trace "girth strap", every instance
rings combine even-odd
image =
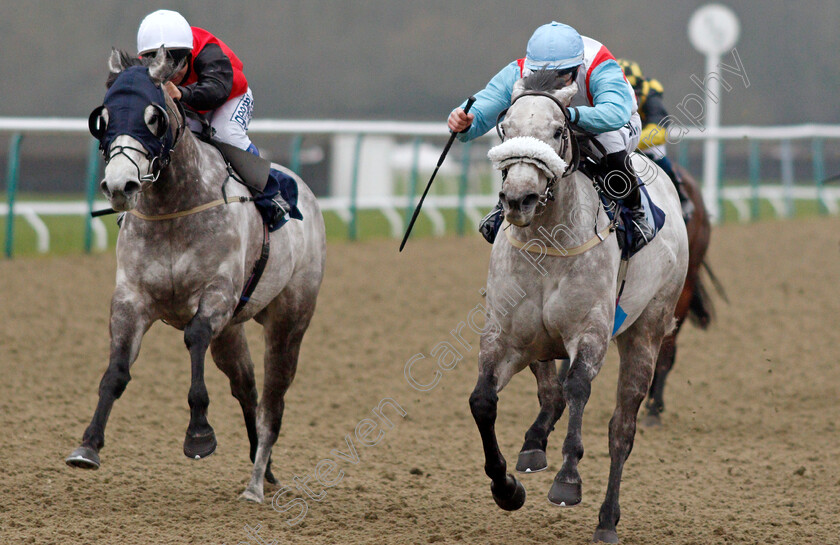
[[[233,314],[234,318],[242,310],[249,300],[257,285],[266,267],[270,252],[270,236],[267,224],[263,223],[264,239],[260,257],[256,262],[249,278],[246,282],[238,303]]]

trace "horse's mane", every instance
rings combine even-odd
[[[533,72],[522,80],[524,90],[528,90],[548,92],[558,89],[557,70],[543,68]]]
[[[120,58],[120,63],[124,69],[133,66],[149,66],[154,62],[154,58],[140,57],[134,56],[129,54],[123,50],[116,50]],[[185,61],[181,61],[177,66],[172,64],[171,60],[167,58],[166,66],[163,72],[163,81],[166,81],[179,70]],[[106,88],[110,88],[120,73],[109,72],[106,82]]]

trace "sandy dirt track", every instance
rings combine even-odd
[[[524,508],[511,514],[498,509],[491,499],[479,438],[467,402],[476,378],[477,335],[465,335],[473,349],[427,393],[411,389],[404,376],[404,363],[417,353],[427,354],[480,302],[490,248],[479,237],[412,240],[403,254],[397,254],[397,240],[331,245],[318,310],[304,343],[298,375],[287,397],[284,426],[273,455],[276,476],[286,485],[309,472],[335,448],[347,453],[345,439],[383,398],[392,398],[408,413],[404,419],[386,407],[394,425],[374,447],[355,442],[359,463],[338,462],[345,475],[337,486],[325,490],[309,481],[320,502],[298,493],[284,494],[277,504],[306,498],[308,509],[302,524],[287,526],[300,509],[279,512],[270,506],[277,487],[267,485],[265,505],[237,500],[250,475],[247,440],[238,403],[231,397],[225,376],[208,360],[209,417],[220,443],[215,455],[197,462],[183,457],[182,442],[188,419],[189,360],[180,332],[158,323],[147,334],[128,388],[111,413],[99,472],[69,469],[62,460],[78,443],[95,407],[97,387],[108,356],[108,310],[115,269],[114,255],[67,258],[32,258],[0,262],[2,321],[0,333],[0,543],[217,544],[258,543],[243,528],[258,526],[264,543],[558,543],[589,544],[605,490],[608,470],[607,425],[614,404],[617,367],[615,347],[594,385],[584,421],[583,504],[569,510],[550,506],[545,497],[560,463],[565,416],[548,442],[549,471],[521,477],[529,496]],[[717,299],[718,319],[707,333],[686,325],[667,393],[663,427],[640,431],[624,474],[619,532],[623,544],[823,544],[840,542],[840,320],[840,222],[837,218],[722,226],[714,231],[710,259],[729,293],[730,306]],[[537,413],[536,385],[526,370],[501,393],[496,429],[509,467],[513,467],[524,433]],[[261,329],[254,323],[248,329],[253,359],[262,362]],[[431,357],[413,367],[417,377],[429,383],[435,375]]]

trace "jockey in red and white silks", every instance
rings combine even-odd
[[[184,17],[177,12],[168,10],[158,10],[147,15],[142,21],[137,34],[138,55],[154,55],[160,46],[164,46],[168,54],[176,64],[186,58],[186,68],[166,84],[166,92],[189,108],[205,115],[219,140],[256,154],[257,150],[246,134],[252,116],[254,99],[243,71],[244,64],[227,45],[207,30],[197,27],[191,27]],[[188,123],[193,130],[201,130],[197,123],[189,118]]]

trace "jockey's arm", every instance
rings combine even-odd
[[[489,81],[485,88],[474,95],[476,100],[469,113],[475,116],[470,127],[458,135],[458,139],[465,142],[481,136],[494,127],[499,113],[510,106],[511,93],[514,84],[518,78],[519,70],[518,65],[514,62],[504,68]],[[463,102],[459,107],[463,109],[467,102]]]
[[[641,150],[665,144],[666,140],[667,128],[660,127],[659,123],[669,115],[665,107],[662,94],[657,92],[651,92],[646,99],[644,107],[645,113],[645,126],[643,127],[638,148]]]
[[[217,44],[207,44],[196,56],[193,61],[193,65],[197,78],[197,82],[186,86],[179,86],[182,96],[181,101],[195,110],[213,110],[224,104],[228,99],[233,86],[233,68],[230,60]]]
[[[570,109],[571,120],[583,129],[598,134],[617,130],[629,122],[635,102],[632,89],[627,83],[620,67],[614,60],[608,60],[595,68],[590,76],[589,85],[594,107],[582,106]]]

